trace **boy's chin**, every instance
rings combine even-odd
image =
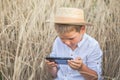
[[[70,45],[66,45],[72,49],[77,47],[77,45],[72,45],[68,46]]]

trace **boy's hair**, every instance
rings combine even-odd
[[[76,32],[80,32],[80,30],[82,26],[83,25],[75,25],[63,24],[55,24],[55,29],[59,35],[60,34],[68,33],[75,30]]]

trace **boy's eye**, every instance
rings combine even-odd
[[[69,40],[73,40],[75,38],[68,38]]]
[[[67,39],[61,38],[63,40],[73,40],[75,38],[65,38]]]

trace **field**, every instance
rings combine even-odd
[[[102,77],[103,75],[104,80],[120,80],[120,4],[120,0],[0,0],[0,80],[52,80],[52,79],[47,72],[45,68],[44,57],[50,53],[52,46],[54,40],[57,35],[54,29],[54,24],[52,23],[47,23],[45,22],[48,18],[52,19],[57,8],[62,7],[75,7],[84,9],[85,13],[85,19],[89,22],[93,24],[93,26],[87,26],[87,28],[86,32],[90,35],[94,37],[100,44],[101,48],[103,52],[103,67],[102,65],[103,72]]]

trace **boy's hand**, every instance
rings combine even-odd
[[[55,62],[51,62],[48,60],[45,61],[49,69],[52,69],[53,67],[57,67],[57,64]]]
[[[77,70],[79,71],[79,69],[80,71],[83,65],[83,62],[81,58],[79,57],[75,58],[77,59],[72,60],[68,60],[68,64],[72,69]]]
[[[45,61],[47,66],[48,70],[53,78],[57,77],[57,73],[58,69],[57,68],[57,64],[55,62],[51,62],[47,60]]]

